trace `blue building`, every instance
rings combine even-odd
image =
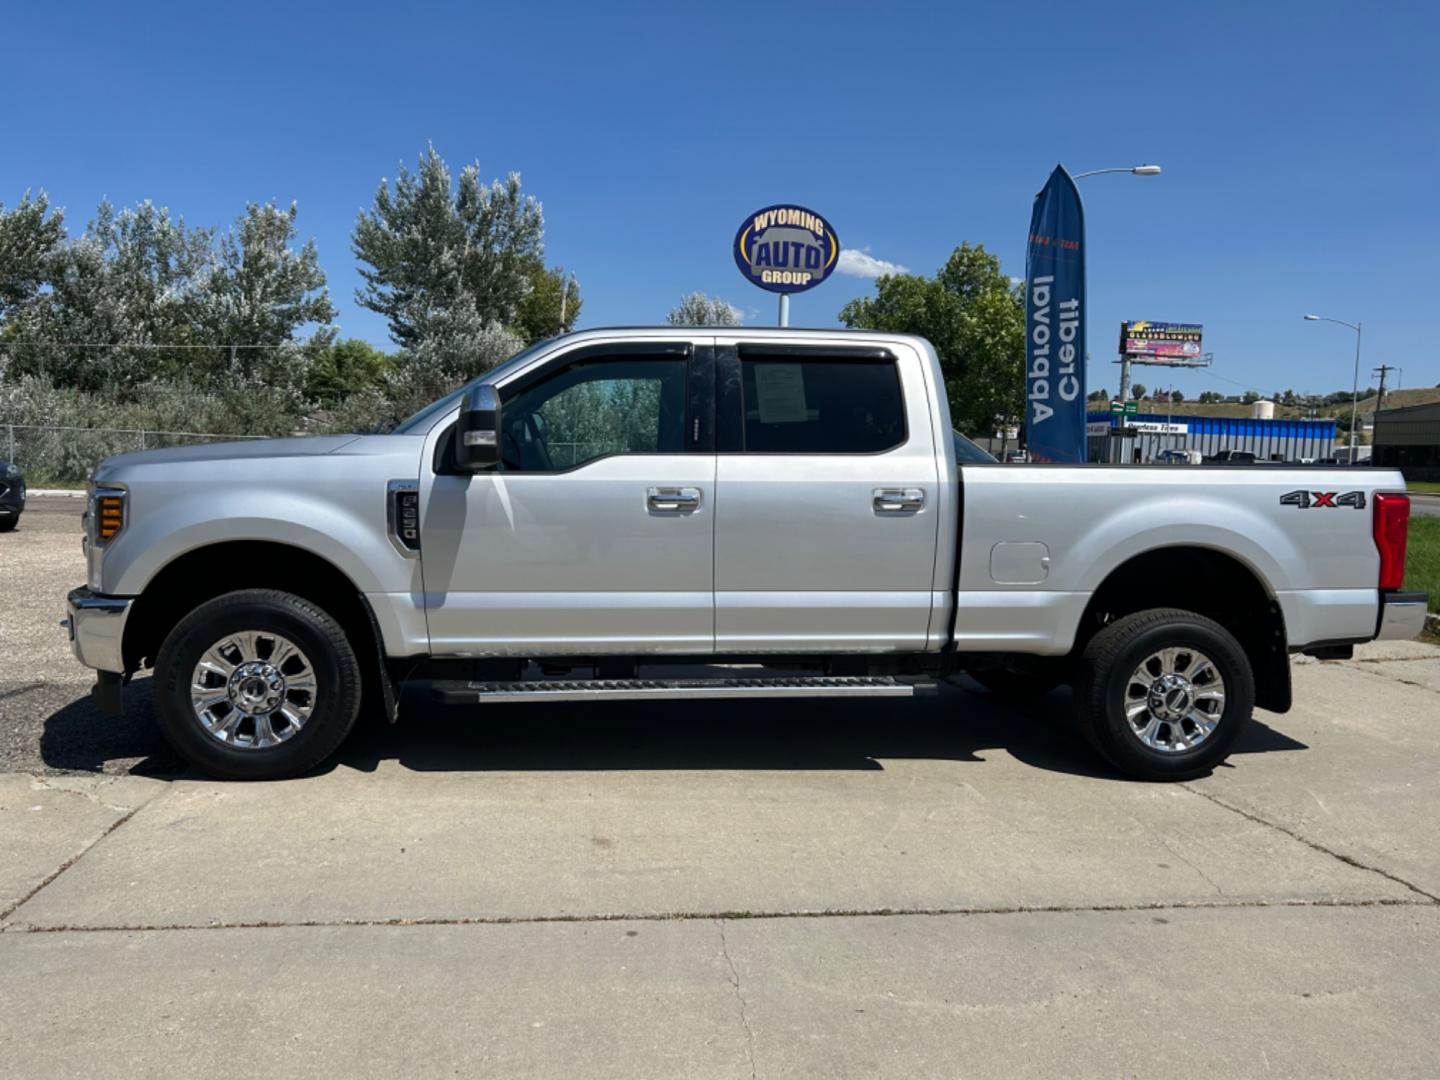
[[[1335,455],[1336,427],[1334,419],[1304,420],[1218,417],[1186,414],[1140,413],[1124,420],[1123,436],[1113,433],[1111,412],[1088,412],[1087,417],[1089,461],[1154,463],[1165,450],[1197,451],[1206,458],[1224,450],[1252,451],[1258,460],[1298,462],[1318,460]]]

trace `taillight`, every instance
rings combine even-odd
[[[1373,537],[1380,556],[1379,589],[1401,589],[1404,580],[1410,506],[1408,495],[1397,493],[1379,493],[1374,496]]]

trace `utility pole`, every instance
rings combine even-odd
[[[566,325],[568,294],[570,290],[576,283],[575,275],[571,272],[566,279],[562,274],[561,283],[561,300],[558,333],[563,335],[566,331]]]
[[[1372,375],[1378,375],[1379,379],[1379,384],[1376,408],[1377,412],[1384,407],[1387,376],[1389,372],[1396,369],[1395,367],[1387,364],[1383,364],[1372,370]]]

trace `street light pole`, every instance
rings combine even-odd
[[[1357,446],[1358,386],[1361,359],[1362,323],[1353,324],[1342,320],[1306,313],[1303,318],[1307,321],[1328,321],[1352,329],[1356,335],[1356,343],[1354,379],[1352,394],[1352,414],[1350,430],[1349,464],[1353,466],[1356,462]]]
[[[1143,164],[1137,166],[1108,168],[1092,170],[1073,175],[1072,179],[1077,179],[1108,173],[1128,173],[1141,176],[1160,175],[1162,171],[1161,166],[1152,164]]]
[[[1161,175],[1162,167],[1154,164],[1142,164],[1130,167],[1115,167],[1092,170],[1073,175],[1072,179],[1076,180],[1087,177],[1105,174],[1124,173],[1139,176],[1150,176]],[[1119,391],[1119,399],[1123,406],[1129,388],[1130,378],[1130,361],[1122,355],[1121,364],[1121,375]]]

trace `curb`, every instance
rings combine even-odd
[[[26,493],[27,497],[60,497],[83,498],[87,495],[85,490],[29,488]]]

